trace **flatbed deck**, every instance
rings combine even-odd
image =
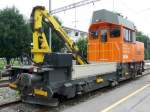
[[[108,74],[116,71],[117,67],[117,63],[111,62],[108,62],[104,63],[97,63],[82,65],[74,65],[73,67],[72,78],[73,80],[82,78],[89,77],[93,76],[98,75]]]

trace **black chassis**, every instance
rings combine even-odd
[[[138,68],[136,67],[132,67],[134,64],[129,63],[125,64],[118,64],[117,66],[117,70],[114,72],[102,74],[92,74],[92,76],[78,79],[73,79],[73,81],[71,77],[72,75],[72,56],[69,54],[62,54],[58,53],[60,54],[53,54],[45,56],[46,57],[44,62],[46,62],[46,63],[42,65],[23,67],[25,66],[13,67],[10,69],[11,79],[11,83],[16,82],[17,86],[17,88],[16,89],[20,91],[22,99],[22,101],[29,103],[36,104],[52,106],[54,106],[58,105],[58,100],[60,97],[71,98],[75,97],[77,95],[83,94],[97,89],[105,87],[110,85],[113,86],[117,85],[119,81],[125,80],[131,78],[135,68]],[[42,90],[47,91],[48,95],[46,96],[42,96],[33,94],[34,89],[41,89],[42,87]],[[99,78],[104,80],[98,84],[97,80]],[[139,64],[137,65],[142,65],[143,67],[143,64]]]

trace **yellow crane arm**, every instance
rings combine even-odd
[[[34,7],[34,8],[31,15],[33,23],[33,47],[32,52],[34,56],[34,62],[39,63],[41,62],[42,64],[44,57],[44,53],[48,53],[51,52],[51,47],[50,49],[47,43],[46,37],[43,31],[42,30],[42,21],[44,21],[49,24],[52,29],[52,31],[55,31],[56,33],[64,42],[69,51],[72,52],[73,56],[79,64],[85,64],[89,63],[79,54],[79,52],[78,48],[73,41],[67,34],[63,29],[56,19],[51,15],[48,12],[45,8],[41,6],[36,6],[38,7]]]

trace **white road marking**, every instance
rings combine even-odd
[[[146,88],[150,86],[150,84],[148,84],[140,88],[134,92],[123,98],[115,103],[111,105],[105,109],[100,112],[109,112],[114,108],[123,102],[127,100],[131,97],[137,94]]]

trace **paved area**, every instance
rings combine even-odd
[[[150,75],[148,75],[137,79],[133,81],[129,81],[105,93],[100,94],[102,95],[97,96],[94,98],[84,102],[77,104],[76,105],[63,110],[63,112],[85,112],[83,111],[90,112],[150,112]]]
[[[110,109],[112,112],[130,112],[128,111],[135,112],[149,112],[150,110],[150,106],[149,108],[150,104],[150,86],[149,85],[143,86],[141,91],[139,92],[138,92],[131,97],[129,98],[124,98],[127,100],[123,102],[118,105],[114,106],[114,108]]]

